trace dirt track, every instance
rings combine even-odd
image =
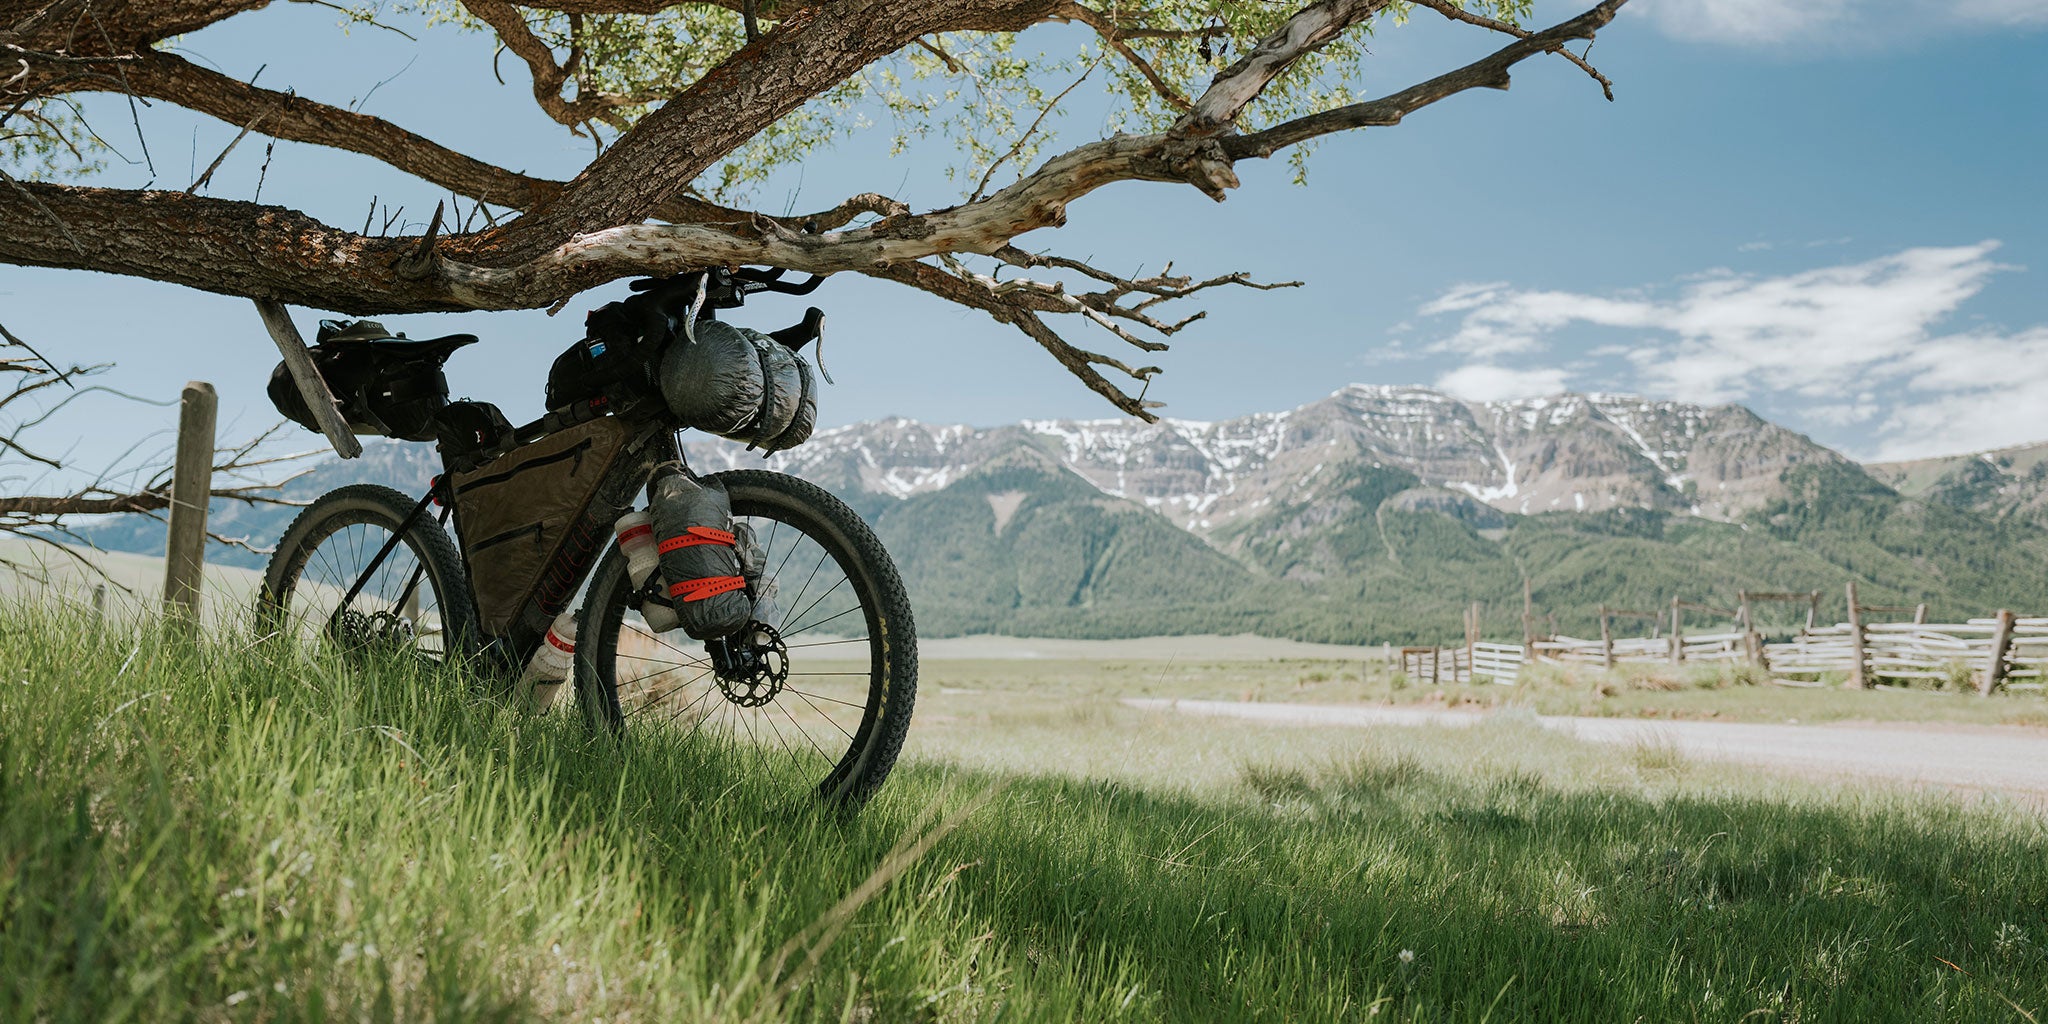
[[[1670,742],[1692,756],[1848,776],[2048,795],[2048,731],[2010,726],[1908,725],[1796,725],[1538,716],[1541,725],[1586,741],[1604,743]],[[1470,726],[1485,720],[1482,714],[1390,707],[1248,703],[1192,700],[1126,699],[1129,706],[1189,714],[1231,717],[1281,724],[1342,726],[1415,725]]]

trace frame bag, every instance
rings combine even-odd
[[[468,472],[451,473],[458,526],[476,600],[479,622],[486,635],[503,635],[534,592],[572,527],[584,514],[598,488],[630,438],[632,432],[614,417],[604,417],[545,436]]]

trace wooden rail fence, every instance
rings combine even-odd
[[[1559,635],[1515,644],[1480,641],[1478,607],[1467,610],[1464,647],[1400,647],[1400,669],[1413,680],[1431,683],[1488,681],[1512,684],[1525,666],[1536,662],[1613,668],[1623,664],[1750,663],[1778,677],[1816,677],[1839,673],[1851,687],[1888,686],[1924,681],[1967,683],[1985,695],[2000,689],[2041,690],[2048,686],[2048,616],[2023,617],[2002,609],[1997,615],[1954,623],[1928,623],[1926,604],[1885,606],[1861,604],[1853,582],[1846,587],[1848,620],[1828,626],[1818,621],[1821,592],[1739,592],[1736,609],[1672,600],[1667,634],[1659,635],[1667,613],[1600,608],[1601,637],[1592,640]],[[1806,623],[1789,640],[1769,642],[1755,627],[1754,606],[1770,601],[1806,605]],[[1715,632],[1686,633],[1686,613],[1704,613],[1736,627]],[[1657,623],[1649,637],[1616,637],[1613,622],[1632,618]],[[1907,615],[1912,621],[1868,622],[1870,614]]]

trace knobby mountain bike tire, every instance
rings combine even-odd
[[[325,493],[300,513],[286,530],[266,570],[257,612],[262,628],[316,646],[331,646],[347,654],[375,649],[416,654],[436,663],[470,653],[477,629],[473,600],[464,565],[447,533],[431,514],[423,512],[406,528],[418,501],[388,487],[360,483]],[[366,580],[363,575],[389,540],[404,528],[404,535]],[[360,592],[342,604],[360,580]]]
[[[878,789],[897,759],[911,716],[916,691],[916,635],[910,605],[893,562],[866,523],[837,498],[811,483],[767,471],[732,471],[715,475],[730,494],[734,522],[750,528],[764,552],[761,592],[774,594],[775,606],[740,635],[763,656],[752,674],[720,673],[704,643],[690,640],[679,630],[654,634],[637,609],[647,600],[665,600],[658,571],[636,588],[616,547],[607,553],[592,577],[579,625],[574,687],[578,706],[595,727],[627,733],[662,731],[721,742],[766,768],[802,779],[828,802],[856,808]]]

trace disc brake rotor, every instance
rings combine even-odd
[[[727,700],[742,707],[753,708],[767,705],[778,696],[789,676],[787,647],[777,630],[765,624],[754,623],[739,633],[711,644],[720,690]],[[721,656],[718,645],[724,648]]]

